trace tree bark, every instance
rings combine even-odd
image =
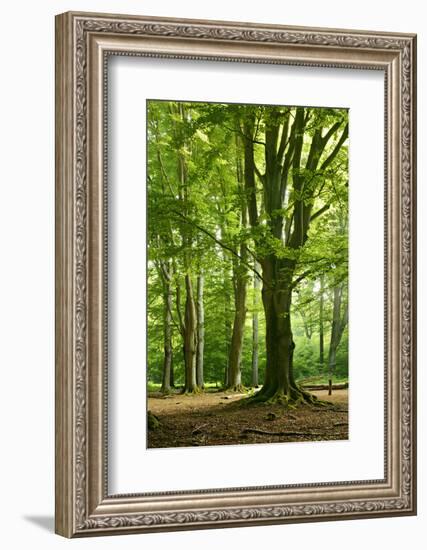
[[[311,320],[307,320],[306,316],[302,309],[299,311],[302,322],[305,334],[308,340],[311,340],[312,336],[312,329]]]
[[[323,369],[324,361],[324,318],[323,320],[324,312],[324,279],[322,274],[320,277],[320,293],[319,316],[319,358],[320,368]]]
[[[240,243],[240,250],[239,259],[233,258],[233,273],[234,303],[235,307],[232,336],[230,347],[229,362],[228,381],[227,388],[237,392],[243,390],[241,375],[241,365],[245,323],[246,319],[247,277],[248,272],[247,265],[247,246],[245,242]],[[241,139],[238,133],[236,133],[236,176],[238,189],[241,194],[241,227],[245,229],[247,222],[247,207],[244,189],[244,181],[242,161],[240,154]]]
[[[197,346],[196,369],[196,380],[198,388],[204,388],[204,336],[205,332],[204,321],[204,278],[203,274],[199,274],[197,278]]]
[[[228,314],[228,303],[226,297],[225,310],[225,321],[224,325],[225,331],[225,356],[224,379],[224,387],[227,388],[229,383],[229,368],[230,346],[230,342],[229,335],[231,331],[231,325],[230,320]],[[230,298],[228,294],[228,299]]]
[[[345,304],[343,315],[341,318],[342,299],[344,288],[344,284],[334,288],[333,317],[330,344],[328,358],[328,363],[329,389],[328,394],[332,395],[332,379],[336,366],[336,353],[343,333],[348,321],[348,304]]]
[[[230,345],[231,324],[230,311],[229,311],[231,299],[229,284],[230,277],[228,267],[228,258],[223,250],[223,260],[224,264],[223,273],[223,285],[224,307],[224,357],[225,361],[224,370],[223,387],[227,389],[229,378],[229,367]],[[223,234],[221,238],[225,238]]]
[[[170,386],[171,388],[175,388],[175,381],[174,366],[173,357],[172,355],[172,360],[170,368]]]
[[[293,370],[293,352],[295,345],[293,339],[291,324],[292,276],[292,262],[279,260],[272,255],[262,261],[264,283],[262,290],[262,297],[266,322],[266,352],[267,358],[264,384],[262,388],[254,397],[254,401],[273,401],[285,404],[306,400],[313,401],[313,397],[296,385]],[[287,274],[276,278],[277,270]]]
[[[259,374],[258,370],[259,366],[259,325],[258,302],[258,297],[260,286],[260,281],[257,275],[254,273],[254,281],[253,288],[254,292],[253,299],[253,307],[252,330],[252,356],[251,381],[252,387],[258,387],[259,383]],[[255,268],[258,272],[259,266],[258,262],[255,262]]]
[[[190,275],[186,274],[185,278],[186,294],[185,314],[184,333],[184,348],[185,370],[185,379],[184,392],[188,393],[197,391],[196,370],[197,326],[196,307],[193,292],[192,283]]]
[[[183,344],[185,371],[184,393],[198,392],[196,377],[197,330],[197,314],[194,296],[191,276],[193,264],[192,259],[193,231],[192,227],[184,224],[180,228],[183,250],[183,264],[185,276],[185,284],[186,296],[184,320],[180,319]],[[185,155],[180,148],[178,155],[177,174],[179,185],[179,198],[181,202],[184,216],[188,215],[188,211],[191,203],[190,188],[188,184],[188,167]],[[180,102],[175,107],[176,113],[184,124],[188,122],[188,113],[184,104]],[[177,140],[183,148],[189,147],[188,139],[181,127],[176,126],[176,132]]]
[[[234,391],[238,391],[242,390],[241,372],[241,361],[243,345],[244,330],[246,318],[246,298],[247,294],[246,271],[241,264],[234,267],[234,299],[235,309],[233,325],[233,329],[230,347],[229,360],[229,371],[227,388]]]
[[[164,280],[164,294],[163,298],[164,302],[164,350],[163,373],[161,389],[162,393],[168,393],[171,389],[172,365],[173,358],[172,349],[172,290],[170,280]]]

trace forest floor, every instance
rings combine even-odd
[[[241,400],[248,394],[237,394],[220,391],[208,392],[192,395],[186,395],[175,393],[166,396],[153,392],[148,394],[148,409],[159,421],[157,428],[148,430],[148,448],[183,447],[307,441],[344,440],[348,439],[348,390],[334,390],[332,396],[327,396],[328,391],[312,391],[320,400],[328,401],[331,405],[321,407],[301,406],[294,409],[285,409],[282,405],[260,404],[249,406],[241,406]]]

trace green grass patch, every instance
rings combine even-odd
[[[301,378],[300,377],[297,381],[298,384],[305,385],[315,385],[328,384],[329,380],[329,376],[325,374],[321,375],[309,377]],[[340,384],[349,382],[348,376],[332,376],[332,380],[333,384]]]
[[[159,383],[154,383],[149,381],[148,383],[147,381],[147,391],[150,392],[159,392],[161,388],[161,384]]]

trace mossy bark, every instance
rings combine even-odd
[[[263,282],[262,297],[266,322],[266,355],[267,359],[264,384],[261,390],[250,398],[250,402],[257,403],[261,402],[280,403],[286,406],[295,406],[306,403],[311,404],[316,403],[317,398],[297,385],[294,377],[293,364],[293,358],[295,345],[291,325],[291,313],[293,262],[287,261],[280,261],[273,256],[263,261]]]
[[[241,364],[243,344],[244,331],[246,316],[246,273],[242,273],[238,270],[235,277],[235,311],[229,357],[229,368],[227,390],[239,391],[243,390],[241,375]]]
[[[200,389],[204,389],[204,337],[205,333],[204,320],[204,278],[203,274],[199,274],[197,278],[197,341],[196,364],[196,379],[197,385]]]
[[[185,371],[185,376],[184,393],[193,393],[198,391],[198,388],[196,380],[196,359],[197,339],[196,326],[197,328],[196,309],[191,278],[188,274],[185,276],[186,296],[184,332],[184,349]]]
[[[252,328],[252,352],[251,375],[251,383],[252,387],[258,387],[259,383],[259,375],[258,371],[259,359],[259,327],[258,304],[258,297],[260,285],[260,281],[257,275],[254,273],[254,280],[253,287],[254,291],[253,298],[253,305]],[[258,271],[260,268],[258,262],[255,262],[255,267]]]
[[[161,392],[165,394],[170,393],[171,389],[172,367],[173,356],[172,345],[172,290],[170,280],[166,280],[164,284],[164,350],[163,371]]]

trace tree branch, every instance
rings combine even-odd
[[[340,138],[334,148],[332,152],[325,160],[322,164],[321,166],[321,170],[324,170],[334,159],[340,150],[343,144],[347,138],[348,136],[349,127],[347,123],[342,133]]]
[[[332,126],[322,139],[326,146],[326,144],[334,133],[337,131],[341,124],[341,122],[337,122]]]
[[[235,250],[218,239],[210,232],[190,219],[180,212],[174,210],[170,211],[183,219],[185,223],[191,225],[211,238],[213,241],[224,249],[228,251],[240,260],[241,263],[247,267],[253,272],[265,283],[266,283],[261,274],[252,266],[241,257]]]
[[[235,133],[236,132],[240,134],[245,138],[249,140],[254,144],[265,146],[265,142],[260,141],[255,139],[248,136],[240,129],[234,129],[234,130],[225,124],[222,125],[222,126],[231,132]]]
[[[304,272],[292,282],[290,288],[293,289],[305,278],[310,274],[312,273],[312,270],[308,270]]]
[[[325,205],[314,213],[315,214],[312,214],[310,218],[310,222],[312,221],[321,215],[330,208],[330,204],[327,204]]]
[[[288,137],[289,129],[289,124],[290,112],[289,109],[285,115],[285,118],[282,129],[282,133],[279,146],[278,152],[277,154],[278,162],[282,162],[282,161],[287,144],[288,145],[289,141]]]

